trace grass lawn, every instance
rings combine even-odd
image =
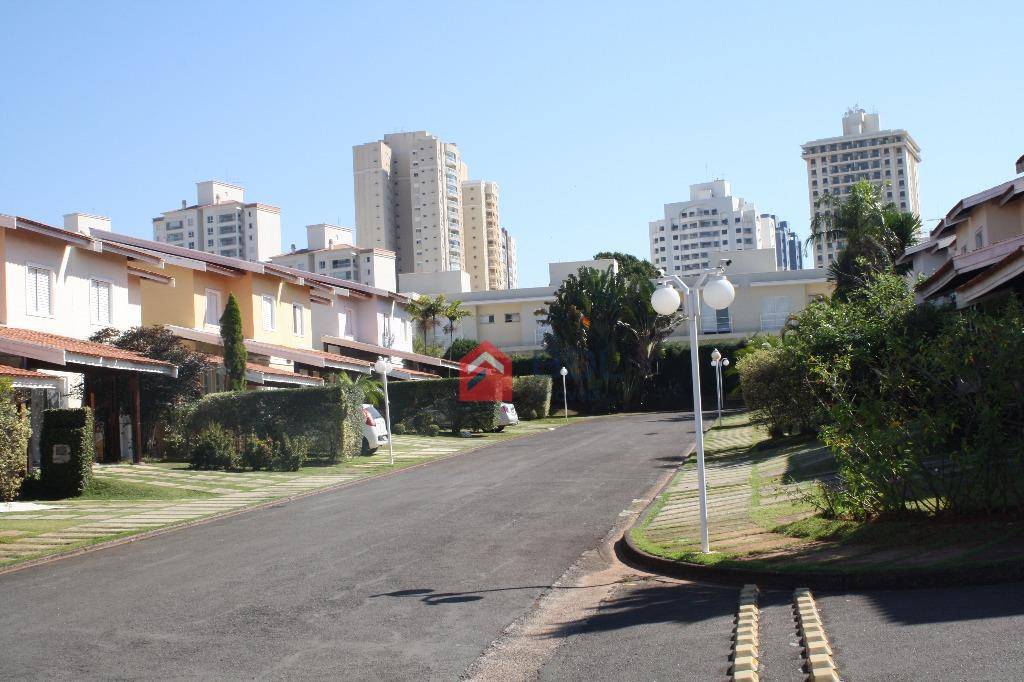
[[[707,565],[742,566],[783,571],[791,570],[832,572],[885,570],[896,568],[943,568],[1005,562],[1024,554],[1024,525],[1019,520],[999,518],[944,520],[921,517],[866,521],[828,518],[820,514],[814,502],[815,481],[835,473],[832,455],[816,441],[806,437],[769,439],[766,430],[752,423],[749,414],[730,415],[706,436],[709,524],[712,554],[700,553],[694,462],[689,459],[632,533],[632,539],[643,551],[668,558]]]

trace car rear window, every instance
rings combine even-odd
[[[381,415],[374,406],[368,405],[363,408],[369,413],[371,418],[376,419],[381,418]]]

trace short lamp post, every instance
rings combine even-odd
[[[726,308],[731,304],[735,296],[735,289],[725,276],[722,267],[703,273],[692,286],[688,286],[676,275],[660,275],[657,287],[651,297],[651,306],[658,314],[667,316],[677,313],[681,303],[680,291],[685,297],[685,308],[689,326],[691,361],[691,374],[693,389],[693,407],[697,460],[698,488],[701,534],[701,551],[707,554],[710,550],[708,532],[707,497],[704,453],[703,420],[700,387],[700,374],[698,348],[699,338],[701,294],[709,307],[718,310]]]
[[[560,374],[562,379],[563,387],[564,413],[564,417],[567,424],[568,418],[567,398],[566,385],[566,379],[568,372],[567,368],[563,366],[560,370]]]
[[[385,417],[388,436],[389,454],[389,465],[394,465],[393,438],[390,415],[390,408],[388,386],[388,374],[392,368],[391,363],[383,357],[379,357],[374,365],[374,369],[382,378],[385,406]]]
[[[716,391],[718,403],[718,421],[721,422],[722,416],[722,406],[724,395],[723,372],[723,368],[729,366],[730,362],[726,357],[725,359],[716,347],[711,354],[712,361],[711,364],[715,369],[716,373]]]

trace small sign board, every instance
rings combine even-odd
[[[69,445],[65,444],[54,444],[52,448],[52,462],[55,464],[65,464],[70,462],[71,458],[71,450]]]

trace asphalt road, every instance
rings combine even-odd
[[[6,678],[241,678],[456,679],[510,623],[529,611],[539,596],[585,551],[595,547],[629,506],[673,466],[692,441],[692,422],[682,414],[599,419],[516,440],[424,467],[151,539],[0,576],[0,675]],[[581,633],[576,624],[568,623],[554,636],[569,638]],[[615,662],[609,660],[600,677],[616,678]],[[626,627],[631,621],[625,617],[605,631]],[[678,621],[668,617],[663,623],[673,632]],[[701,619],[699,604],[686,618]],[[647,609],[632,609],[639,619]]]

